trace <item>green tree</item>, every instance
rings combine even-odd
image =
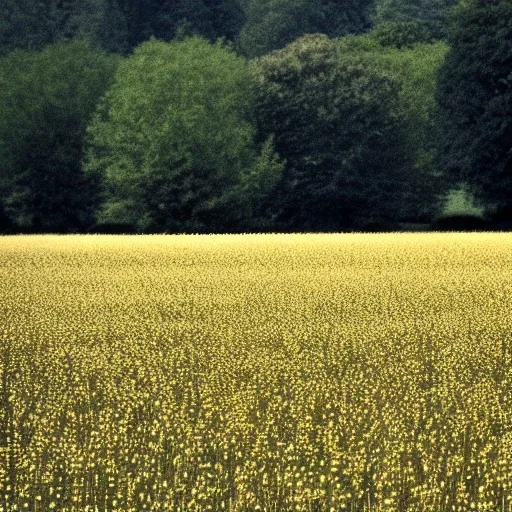
[[[110,52],[126,53],[129,49],[128,42],[129,37],[127,21],[116,0],[81,0],[70,3],[67,11],[62,9],[60,15],[60,22],[55,29],[54,41],[74,39],[83,39]]]
[[[512,4],[505,0],[473,0],[461,9],[449,42],[451,47],[440,73],[438,91],[439,109],[437,119],[438,123],[438,152],[439,164],[454,181],[469,184],[470,191],[490,209],[510,208],[512,204],[512,26]]]
[[[168,41],[183,35],[199,34],[212,41],[221,37],[234,42],[245,21],[244,12],[238,0],[46,0],[42,1],[24,0],[0,0],[0,55],[4,55],[15,49],[40,49],[49,44],[76,39],[83,39],[110,52],[126,53],[142,42],[154,37]]]
[[[106,55],[82,42],[72,42],[50,46],[41,52],[17,50],[0,60],[0,200],[8,217],[18,225],[37,230],[81,229],[90,223],[94,201],[94,183],[82,173],[81,165],[83,141],[86,127],[96,107],[98,100],[111,83],[118,59]]]
[[[44,2],[35,2],[32,0],[2,0],[0,3],[0,56],[5,55],[15,49],[38,49],[51,42],[51,30]]]
[[[275,49],[282,48],[298,37],[311,31],[310,19],[312,15],[311,2],[307,0],[256,0],[248,2],[246,9],[247,21],[239,36],[238,45],[242,53],[249,57],[263,55]]]
[[[140,230],[203,231],[234,230],[247,225],[253,207],[274,185],[282,169],[268,140],[259,149],[253,144],[254,129],[249,120],[251,99],[247,63],[220,43],[210,44],[204,39],[195,37],[172,43],[167,43],[154,40],[140,45],[132,56],[121,64],[114,84],[89,130],[91,145],[87,160],[89,175],[101,177],[105,185],[105,204],[99,216],[100,222],[119,222],[135,224]]]
[[[160,20],[172,23],[172,28],[168,33],[175,36],[180,29],[184,29],[191,34],[199,35],[208,39],[212,42],[219,38],[224,38],[231,41],[235,40],[242,27],[245,22],[245,17],[241,6],[237,0],[179,0],[170,3],[167,12],[160,16]],[[161,35],[155,32],[156,37]]]
[[[431,43],[436,40],[427,26],[423,22],[417,21],[387,21],[381,23],[374,28],[372,32],[372,37],[377,41],[379,45],[386,47],[386,46],[398,48],[412,47],[420,43]]]
[[[459,0],[376,0],[373,16],[373,21],[376,26],[389,23],[393,25],[386,25],[389,31],[394,24],[393,31],[401,31],[406,34],[409,33],[409,39],[412,35],[410,30],[414,27],[420,33],[422,41],[427,41],[426,34],[432,39],[442,39],[446,37],[450,27],[450,22],[452,10],[459,2]],[[409,23],[415,24],[409,27]],[[418,24],[422,25],[421,29]]]
[[[367,31],[372,27],[371,16],[373,8],[374,0],[316,0],[314,3],[314,11],[316,14],[316,18],[314,22],[316,28],[315,32],[323,33],[331,37],[335,37],[350,34],[359,34]]]
[[[370,66],[399,85],[400,110],[408,127],[404,144],[408,144],[409,152],[414,159],[410,187],[407,193],[408,201],[403,203],[408,205],[404,210],[404,215],[408,220],[426,222],[438,213],[443,194],[449,188],[436,164],[435,153],[432,143],[432,134],[434,130],[434,114],[436,107],[436,94],[438,73],[444,61],[448,47],[443,41],[430,44],[416,44],[411,47],[397,48],[393,46],[382,46],[376,41],[374,30],[370,34],[356,37],[350,36],[339,40],[339,50],[345,55],[352,55],[365,61]]]
[[[370,28],[370,9],[373,0],[245,0],[244,5],[247,21],[240,34],[238,44],[242,52],[249,57],[261,56],[273,50],[282,48],[299,37],[309,33],[322,33],[332,36],[338,36],[350,33],[362,33]]]
[[[222,37],[234,41],[245,21],[244,15],[238,0],[117,0],[128,24],[129,40],[129,46],[132,48],[152,37],[168,41],[178,36],[187,35],[200,35],[212,41]]]
[[[356,56],[341,54],[336,43],[325,36],[315,35],[301,38],[284,49],[261,58],[254,63],[256,78],[256,110],[259,132],[264,138],[274,133],[277,152],[287,163],[275,205],[283,229],[318,230],[352,228],[384,225],[400,214],[403,199],[410,182],[411,160],[408,146],[404,144],[406,124],[400,111],[398,87],[392,80],[375,71],[373,66]]]
[[[128,36],[126,19],[116,0],[76,0],[72,1],[52,0],[41,1],[23,0],[3,0],[0,4],[0,55],[4,55],[15,49],[41,49],[46,45],[78,38],[87,40],[92,44],[103,48],[108,51],[125,52],[128,48]]]

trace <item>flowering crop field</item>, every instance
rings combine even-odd
[[[365,512],[376,511],[512,511],[512,234],[428,234],[396,234],[177,236],[24,236],[0,238],[0,511],[274,511]]]

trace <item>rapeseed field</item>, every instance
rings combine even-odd
[[[52,236],[2,237],[0,243],[0,511],[192,511],[273,512],[512,511],[512,234],[439,234],[246,235],[230,236]]]

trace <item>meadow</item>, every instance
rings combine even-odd
[[[0,237],[0,511],[87,511],[378,512],[512,511],[512,234],[416,234],[161,236],[22,236]]]

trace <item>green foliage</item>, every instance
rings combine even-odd
[[[157,0],[48,0],[44,2],[35,2],[31,0],[1,0],[0,5],[0,54],[6,54],[15,49],[40,49],[46,45],[70,39],[83,39],[108,51],[126,53],[141,42],[153,37],[170,40],[182,34],[199,34],[213,41],[218,38],[235,40],[245,20],[243,12],[237,0],[175,0],[171,1]]]
[[[200,38],[191,38],[179,42],[167,43],[153,40],[140,46],[133,55],[121,64],[114,84],[89,130],[91,145],[87,161],[88,174],[101,176],[105,184],[105,205],[100,216],[100,222],[129,222],[143,229],[167,229],[173,231],[212,231],[238,228],[252,209],[253,202],[273,187],[281,168],[267,143],[260,152],[253,144],[254,129],[248,120],[251,103],[247,63],[219,43],[213,45]]]
[[[487,210],[512,210],[512,73],[512,3],[499,0],[0,0],[0,226],[14,223],[35,229],[80,228],[89,224],[97,199],[94,189],[103,180],[105,200],[98,220],[111,223],[136,223],[140,229],[200,230],[334,229],[388,222],[392,209],[397,219],[426,222],[441,210],[440,194],[463,184]],[[101,95],[109,88],[117,61],[92,48],[126,54],[142,42],[155,37],[173,44],[153,41],[142,46],[122,66],[115,85],[91,125],[87,178],[82,172],[84,132]],[[256,61],[250,65],[220,44],[209,45],[220,38],[235,43],[237,50]],[[335,42],[321,36],[302,36],[321,33],[329,37],[343,36]],[[269,195],[279,180],[277,197]],[[399,183],[391,191],[387,182]],[[449,36],[450,48],[441,41]]]
[[[371,13],[373,8],[374,0],[331,0],[323,1],[317,0],[315,4],[315,12],[317,12],[316,24],[317,32],[322,32],[331,37],[349,34],[357,34],[365,32],[371,28]]]
[[[427,40],[423,33],[427,33],[431,39],[440,39],[445,38],[449,30],[452,10],[459,2],[459,0],[376,0],[373,16],[373,21],[376,26],[389,22],[408,23],[412,22],[423,26],[417,29],[422,33],[421,40],[425,41]]]
[[[503,0],[471,1],[459,11],[457,22],[450,40],[451,47],[439,77],[438,148],[439,165],[446,169],[452,180],[469,184],[471,192],[490,208],[504,208],[512,206],[512,61],[512,3]]]
[[[225,38],[232,41],[237,37],[245,21],[244,14],[238,0],[181,0],[169,3],[168,11],[164,18],[173,25],[167,36],[171,33],[175,35],[179,27],[185,27],[190,34],[200,35],[214,42],[217,38]],[[155,34],[158,38],[160,35],[157,30]]]
[[[9,218],[18,225],[38,230],[51,230],[69,228],[83,228],[90,222],[91,210],[94,205],[94,183],[82,173],[80,163],[82,156],[82,142],[87,124],[96,107],[98,100],[110,84],[117,64],[117,58],[110,57],[81,42],[53,45],[41,52],[15,51],[0,61],[0,167],[2,171],[0,185],[0,199]]]
[[[49,44],[75,39],[86,39],[93,45],[100,46],[109,51],[123,52],[127,50],[127,41],[128,37],[126,20],[118,5],[117,0],[84,0],[66,1],[48,0],[44,2],[36,2],[29,0],[2,0],[0,7],[0,54],[6,54],[15,49],[40,49]]]
[[[39,49],[50,42],[51,36],[49,21],[46,15],[47,13],[42,2],[35,2],[32,0],[2,0],[0,3],[0,55],[5,55],[11,51],[18,48],[31,49]]]
[[[425,44],[417,44],[410,48],[383,47],[378,44],[373,32],[366,36],[342,38],[339,42],[339,49],[343,54],[354,55],[368,63],[373,68],[399,85],[400,107],[408,126],[406,139],[403,143],[408,145],[410,153],[414,160],[413,171],[413,179],[408,195],[408,201],[404,202],[404,214],[410,219],[426,221],[434,215],[440,207],[440,196],[446,186],[435,163],[435,154],[432,142],[432,133],[434,129],[434,121],[433,117],[436,106],[436,93],[438,72],[444,61],[448,49],[445,43]]]
[[[118,0],[128,25],[129,39],[129,46],[132,48],[152,37],[168,41],[183,35],[200,35],[213,41],[219,38],[234,40],[238,34],[245,20],[238,0],[175,0],[171,1],[159,0]]]
[[[244,3],[247,21],[241,32],[238,43],[242,52],[249,57],[261,56],[273,50],[282,48],[299,37],[309,33],[323,33],[333,37],[350,33],[359,33],[368,29],[370,25],[369,17],[372,0],[246,0]]]
[[[460,187],[450,190],[445,199],[445,203],[442,211],[442,215],[447,217],[450,216],[467,216],[482,217],[484,213],[483,207],[475,205],[474,199],[471,194],[467,189],[467,187],[459,186]]]
[[[424,23],[417,21],[386,21],[376,26],[372,32],[372,37],[382,46],[389,46],[398,48],[411,47],[419,43],[429,43],[434,41],[431,32]]]
[[[276,49],[281,48],[299,36],[310,31],[309,19],[312,14],[309,0],[255,0],[248,2],[246,10],[247,21],[240,34],[238,45],[244,55],[251,57],[262,55]]]
[[[282,50],[263,57],[255,62],[258,128],[263,137],[274,134],[277,152],[288,162],[280,187],[280,200],[274,205],[279,211],[279,217],[285,228],[310,230],[376,226],[389,221],[399,214],[403,199],[410,180],[409,172],[411,163],[407,145],[403,144],[406,126],[400,108],[398,87],[392,80],[377,72],[372,64],[356,55],[342,54],[334,42],[325,36],[315,35],[302,38]]]
[[[116,0],[81,0],[72,3],[62,25],[55,38],[56,40],[77,38],[87,40],[92,44],[97,45],[107,51],[123,53],[128,50],[128,28],[126,19]]]

